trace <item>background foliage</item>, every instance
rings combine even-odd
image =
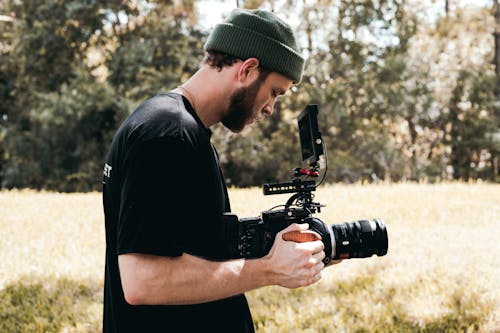
[[[309,103],[319,103],[321,128],[330,158],[327,181],[437,181],[447,179],[470,179],[499,180],[499,153],[500,149],[498,76],[495,72],[495,7],[468,7],[442,0],[442,10],[432,12],[416,0],[321,0],[276,2],[267,0],[241,2],[240,6],[273,9],[280,16],[294,23],[301,45],[308,58],[304,80],[280,101],[274,116],[241,135],[233,135],[219,126],[214,127],[214,137],[229,184],[235,186],[250,186],[290,178],[292,168],[298,165],[299,150],[294,117]],[[156,93],[174,88],[195,72],[203,56],[202,46],[208,30],[198,23],[198,1],[89,1],[61,0],[29,1],[3,0],[0,4],[0,97],[0,188],[28,187],[64,191],[86,191],[100,189],[101,169],[114,132],[122,121],[140,103]]]

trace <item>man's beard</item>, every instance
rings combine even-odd
[[[221,121],[224,126],[232,131],[232,132],[237,133],[241,132],[249,122],[252,117],[254,117],[254,112],[255,100],[262,81],[258,79],[251,83],[248,87],[239,89],[231,95],[228,109]]]

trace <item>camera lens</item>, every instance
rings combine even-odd
[[[386,254],[388,249],[388,240],[386,228],[382,219],[377,218],[372,220],[361,220],[357,221],[331,225],[334,236],[334,242],[335,250],[333,259],[361,258],[370,257],[375,254],[378,256],[382,256]]]

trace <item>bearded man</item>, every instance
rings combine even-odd
[[[155,96],[141,104],[123,123],[113,139],[105,165],[103,184],[103,201],[105,214],[106,250],[103,332],[253,332],[254,328],[250,311],[244,293],[255,288],[272,285],[294,288],[310,285],[321,278],[324,254],[322,241],[299,243],[282,240],[284,232],[307,229],[307,225],[293,224],[277,235],[270,253],[258,259],[228,259],[223,247],[222,214],[231,211],[228,194],[215,149],[211,143],[211,126],[219,122],[233,132],[240,132],[254,121],[272,114],[276,99],[301,80],[304,62],[291,27],[272,13],[266,11],[236,9],[221,23],[215,26],[205,45],[206,55],[199,70],[183,84],[173,91]]]

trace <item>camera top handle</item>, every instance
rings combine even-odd
[[[267,184],[263,184],[264,195],[268,195],[290,193],[296,193],[288,199],[285,205],[285,209],[289,209],[296,201],[298,206],[300,206],[306,209],[311,213],[313,213],[320,210],[321,205],[312,201],[313,197],[312,193],[316,188],[316,184],[314,180],[304,180],[297,178],[290,182]]]

